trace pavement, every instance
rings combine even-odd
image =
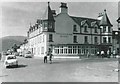
[[[3,72],[1,73],[0,74],[0,80],[3,82],[118,82],[118,73],[120,73],[114,70],[117,69],[118,69],[118,63],[117,59],[113,58],[88,58],[90,59],[86,58],[80,59],[75,58],[67,59],[61,59],[57,58],[53,59],[53,63],[51,65],[49,62],[45,64],[43,63],[43,59],[25,58],[21,57],[17,57],[19,61],[19,66],[16,68],[8,68],[6,69],[3,64],[3,62],[0,62],[0,70]]]

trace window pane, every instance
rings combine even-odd
[[[84,32],[87,32],[87,26],[84,26]]]
[[[53,40],[53,35],[51,34],[49,34],[49,42],[52,42]]]
[[[97,33],[97,27],[95,27],[94,32]]]
[[[76,32],[77,32],[77,25],[73,25],[73,31]]]
[[[109,43],[111,43],[111,37],[109,37],[108,40]]]
[[[86,35],[84,38],[84,42],[87,43],[88,41],[88,37]]]
[[[77,36],[74,36],[73,38],[73,42],[76,43],[77,41]]]
[[[106,37],[103,37],[103,43],[104,43],[108,42],[106,41]]]

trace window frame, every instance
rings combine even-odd
[[[88,32],[88,26],[86,24],[84,27],[84,32]]]
[[[108,43],[111,43],[111,37],[108,37]]]
[[[94,42],[95,44],[98,43],[98,37],[94,37]]]
[[[107,32],[106,31],[106,26],[103,26],[103,33]],[[104,30],[105,30],[105,31],[104,32]]]
[[[107,43],[107,38],[105,37],[103,37],[103,43]]]
[[[77,32],[77,25],[73,25],[73,32]]]
[[[84,43],[88,43],[88,36],[84,36]]]
[[[77,36],[75,34],[73,37],[73,43],[77,43]]]
[[[49,34],[49,42],[53,42],[53,34]]]
[[[94,33],[98,33],[98,29],[97,31],[98,27],[96,25],[94,28]]]

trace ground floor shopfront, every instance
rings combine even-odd
[[[103,51],[107,54],[111,54],[112,50],[112,46],[110,45],[100,45],[86,44],[50,44],[46,46],[35,46],[30,48],[30,50],[33,54],[35,56],[39,57],[43,57],[47,54],[45,53],[51,53],[55,56],[81,56],[79,55],[83,56],[87,56],[88,55],[93,56],[95,55],[96,56],[98,51],[100,54],[102,50]]]
[[[53,54],[56,55],[88,55],[86,54],[92,55],[96,55],[98,51],[99,52],[103,51],[107,53],[109,52],[109,55],[112,49],[111,46],[106,46],[102,45],[104,46],[99,45],[95,45],[85,44],[76,44],[78,45],[70,44],[58,44],[56,45],[52,45]]]

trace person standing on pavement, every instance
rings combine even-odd
[[[97,57],[99,58],[99,50],[97,53]]]
[[[47,52],[46,55],[44,57],[44,63],[47,63]]]
[[[103,59],[104,56],[104,51],[101,51],[101,55]]]
[[[52,55],[53,57],[52,52],[49,56],[50,65],[51,63],[52,65]]]
[[[113,58],[115,58],[115,54],[116,54],[115,50],[113,50]]]
[[[89,55],[89,50],[87,53],[87,58],[89,58],[90,54]]]

